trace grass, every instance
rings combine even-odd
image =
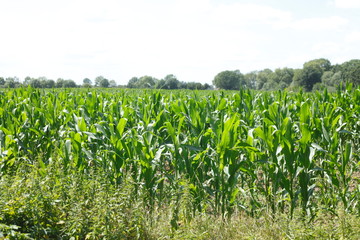
[[[142,200],[146,194],[137,196],[133,195],[135,184],[129,178],[121,184],[115,186],[111,183],[99,172],[94,172],[87,174],[66,174],[61,167],[54,164],[40,171],[36,168],[24,165],[14,177],[3,177],[0,184],[0,239],[54,239],[360,239],[360,218],[341,210],[330,215],[328,211],[319,212],[315,221],[303,218],[300,209],[292,220],[285,214],[278,214],[274,216],[265,210],[255,216],[250,216],[243,212],[234,212],[229,219],[212,213],[210,208],[206,211],[193,215],[186,205],[191,199],[184,190],[180,195],[181,201],[170,201],[151,210]]]

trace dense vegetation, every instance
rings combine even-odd
[[[232,229],[226,223],[246,221],[261,225],[265,216],[284,223],[265,221],[271,226],[279,227],[286,226],[283,232],[274,233],[274,238],[283,238],[296,235],[289,224],[304,224],[308,221],[315,224],[323,219],[340,219],[335,232],[314,233],[313,237],[347,237],[356,239],[359,230],[356,224],[360,215],[360,168],[359,164],[360,124],[360,89],[350,85],[331,94],[326,90],[317,93],[263,92],[244,90],[230,92],[212,91],[179,91],[100,89],[44,90],[29,88],[7,89],[0,92],[0,232],[24,238],[69,238],[73,236],[83,239],[157,238],[166,236],[186,239],[192,237],[208,239],[219,230],[211,222],[225,224],[224,229]],[[197,226],[196,232],[185,233],[192,225]]]
[[[174,75],[170,74],[159,80],[150,76],[143,76],[139,78],[135,77],[130,79],[127,85],[119,85],[113,80],[109,80],[103,76],[99,76],[95,78],[94,83],[88,78],[84,78],[82,85],[77,85],[76,82],[70,79],[66,80],[59,78],[55,81],[51,79],[48,79],[45,77],[34,78],[30,77],[26,77],[22,83],[18,78],[9,77],[5,79],[0,76],[0,87],[9,88],[15,88],[25,86],[30,86],[33,88],[75,88],[79,87],[86,88],[90,88],[94,87],[101,88],[139,88],[162,89],[179,89],[202,90],[211,89],[212,87],[208,83],[203,84],[198,82],[185,82],[179,81]]]
[[[270,90],[296,90],[303,89],[307,91],[328,89],[329,92],[334,92],[339,84],[351,83],[355,86],[360,86],[360,60],[355,59],[339,64],[332,65],[329,60],[321,58],[309,61],[304,64],[302,69],[282,68],[278,68],[273,71],[270,69],[266,69],[243,74],[239,70],[231,71],[227,70],[219,73],[215,76],[212,82],[216,88],[229,90],[248,89],[269,91]],[[119,87],[123,88],[152,89],[181,89],[202,90],[213,89],[213,87],[207,83],[203,84],[199,82],[186,82],[178,80],[175,75],[170,74],[161,79],[150,76],[134,77],[130,79],[126,85],[117,85],[116,80],[109,80],[103,76],[99,76],[94,79],[94,82],[88,78],[84,78],[82,85],[78,85],[72,80],[65,80],[60,78],[55,81],[44,77],[34,78],[28,77],[21,83],[19,79],[10,77],[5,79],[0,76],[0,87],[13,88],[29,85],[34,88],[67,88],[82,87],[86,88],[95,87],[109,88]]]
[[[225,71],[218,74],[215,78],[213,82],[216,87],[224,89],[238,89],[240,88],[262,90],[279,90],[288,89],[292,90],[301,88],[307,91],[318,90],[322,90],[326,88],[330,91],[335,91],[337,86],[340,84],[351,83],[355,86],[360,86],[360,60],[356,60],[356,59],[345,62],[342,64],[331,65],[330,61],[322,58],[309,61],[304,64],[302,69],[280,68],[274,70],[266,69],[259,71],[254,71],[244,75],[239,71]]]

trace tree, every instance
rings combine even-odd
[[[312,65],[318,66],[322,71],[323,72],[331,70],[332,66],[330,61],[326,59],[322,58],[318,59],[316,59],[309,61],[305,63],[304,63],[303,67],[306,67]]]
[[[29,81],[29,85],[33,88],[41,88],[41,81],[38,79],[32,79]]]
[[[335,90],[338,85],[342,82],[343,82],[342,76],[341,75],[341,71],[335,72],[335,73],[332,71],[327,71],[325,72],[324,72],[321,78],[322,84],[323,82],[324,86],[328,88],[331,87],[332,90]]]
[[[183,86],[184,88],[192,90],[198,89],[196,88],[198,87],[196,82],[187,82],[189,83],[184,83]]]
[[[257,73],[256,83],[255,85],[257,90],[262,90],[264,87],[265,83],[268,83],[266,82],[270,81],[271,76],[273,73],[274,72],[270,69],[265,69],[258,72]]]
[[[342,74],[340,70],[339,72],[335,72],[331,78],[331,82],[334,87],[338,86],[338,84],[339,86],[341,82],[343,82]]]
[[[109,87],[110,84],[108,79],[107,79],[102,76],[99,76],[95,78],[95,86],[100,87],[106,88]]]
[[[263,86],[262,90],[270,91],[271,90],[275,90],[279,89],[279,85],[277,81],[276,82],[274,78],[270,78],[270,80],[269,78],[267,82],[265,82],[265,84]]]
[[[206,90],[210,89],[213,87],[207,83],[206,83],[203,85],[203,89]]]
[[[325,71],[322,76],[321,78],[321,82],[325,88],[327,88],[328,91],[333,92],[336,90],[336,86],[340,84],[340,82],[342,82],[341,76],[341,72],[340,71],[335,73],[332,71]],[[319,87],[314,85],[313,91],[314,90],[316,90],[315,87]]]
[[[275,71],[271,73],[269,73],[267,82],[265,83],[263,88],[266,90],[275,90],[284,89],[288,87],[292,83],[294,74],[294,70],[290,68],[277,68],[279,69],[275,69]]]
[[[315,65],[306,65],[308,66],[304,66],[304,68],[300,70],[295,72],[294,77],[294,85],[297,86],[303,87],[305,91],[311,91],[315,83],[321,82],[322,70],[319,66]]]
[[[16,77],[9,77],[5,79],[5,84],[3,85],[7,88],[15,88],[19,86],[20,84],[19,79]]]
[[[55,85],[56,88],[60,88],[64,87],[65,81],[64,79],[60,78],[58,78]]]
[[[165,80],[163,79],[161,79],[157,81],[155,85],[155,88],[158,89],[163,89],[165,85]]]
[[[40,83],[40,86],[38,87],[43,88],[51,88],[55,87],[55,81],[51,80],[52,79],[48,79],[45,77],[40,77],[37,79]],[[35,80],[34,78],[33,80]]]
[[[128,82],[127,87],[130,88],[137,88],[138,83],[139,79],[136,77],[132,77]]]
[[[117,86],[117,84],[115,80],[110,80],[109,83],[109,87],[111,87],[112,88]]]
[[[95,86],[99,87],[100,86],[100,82],[104,79],[106,79],[102,76],[99,76],[95,78]]]
[[[40,82],[40,88],[46,88],[47,82],[47,78],[45,77],[39,77],[38,79]]]
[[[181,88],[193,90],[203,90],[208,88],[209,86],[208,84],[204,85],[199,82],[182,82],[181,84]]]
[[[294,75],[294,85],[297,86],[303,87],[306,91],[312,91],[313,87],[316,83],[321,83],[323,73],[327,71],[330,71],[332,67],[330,61],[326,59],[322,58],[318,59],[317,59],[309,61],[303,64],[303,69],[299,71],[297,71]],[[316,87],[319,88],[320,84]]]
[[[30,85],[30,84],[32,80],[32,78],[28,76],[27,77],[26,76],[23,82],[23,83],[25,86]]]
[[[322,74],[321,81],[325,86],[333,86],[332,79],[332,78],[334,74],[334,72],[332,71],[326,71]]]
[[[83,85],[89,86],[90,85],[91,86],[92,85],[92,81],[88,78],[84,78],[83,81]]]
[[[213,83],[217,88],[229,90],[237,90],[241,87],[245,86],[245,79],[243,75],[244,74],[239,73],[241,72],[237,70],[235,71],[225,71],[218,73],[215,77],[213,81]]]
[[[253,71],[251,72],[244,75],[244,76],[246,83],[247,87],[251,89],[256,89],[257,72],[258,71]]]
[[[55,86],[55,81],[51,79],[48,79],[42,83],[42,86],[45,88],[54,88]]]
[[[360,60],[356,59],[354,59],[344,63],[341,65],[342,79],[345,81],[347,81],[354,84],[356,86],[360,85]]]
[[[342,69],[341,64],[334,64],[336,65],[332,65],[332,70],[334,73],[341,72]]]
[[[321,83],[322,81],[322,76],[324,72],[329,71],[330,71],[332,67],[330,61],[326,59],[320,58],[322,59],[317,59],[309,61],[303,64],[303,69],[302,69],[295,71],[293,81],[293,85],[296,86],[303,87],[305,91],[312,91],[313,87],[316,83]],[[317,89],[319,89],[320,85],[317,85]]]
[[[180,82],[176,77],[176,76],[172,74],[167,74],[169,75],[165,76],[164,80],[164,84],[162,88],[165,89],[178,89],[180,84]]]
[[[100,80],[99,85],[101,87],[105,88],[109,87],[110,83],[108,79],[104,78]]]
[[[140,78],[137,83],[137,88],[154,88],[155,84],[157,80],[153,77],[149,76],[144,76]]]
[[[63,87],[66,88],[73,88],[77,87],[76,83],[72,80],[65,80],[63,83]]]
[[[5,85],[5,79],[2,77],[0,77],[0,85]]]
[[[319,82],[317,82],[317,83],[313,85],[312,91],[323,91],[326,87],[323,83]]]
[[[292,83],[294,75],[294,69],[285,67],[285,68],[275,70],[275,74],[278,76],[279,80],[279,84],[283,83],[287,85],[288,86]]]

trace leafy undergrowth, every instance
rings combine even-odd
[[[2,176],[0,182],[0,239],[360,239],[360,218],[342,211],[332,214],[319,212],[316,218],[312,220],[304,218],[299,211],[292,220],[285,214],[280,214],[273,216],[264,211],[256,216],[252,217],[242,212],[234,212],[231,217],[221,216],[212,213],[210,206],[208,211],[193,213],[189,203],[192,199],[185,186],[181,193],[169,194],[162,204],[152,208],[146,204],[147,195],[134,195],[135,189],[142,186],[134,183],[128,177],[124,182],[117,184],[111,183],[104,173],[98,172],[78,173],[52,166],[40,171],[35,166],[28,169],[21,168],[17,174]]]

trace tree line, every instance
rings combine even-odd
[[[43,77],[34,78],[30,77],[26,77],[22,83],[17,77],[8,77],[6,78],[0,77],[0,87],[10,88],[14,88],[22,86],[30,86],[34,88],[68,88],[87,87],[85,88],[92,87],[105,87],[103,88],[112,87],[119,87],[114,80],[109,80],[102,76],[95,77],[94,83],[88,78],[83,79],[83,83],[79,85],[74,80],[58,78],[56,81]]]
[[[304,63],[302,69],[282,68],[278,68],[274,70],[266,69],[242,74],[239,70],[231,71],[222,71],[215,76],[212,82],[215,87],[219,89],[235,90],[243,88],[258,90],[285,90],[283,89],[296,90],[301,88],[306,91],[321,90],[325,88],[331,91],[335,90],[341,83],[349,82],[356,86],[360,86],[360,60],[355,59],[339,64],[332,65],[328,59],[321,58],[309,61]],[[130,79],[126,85],[117,85],[116,80],[109,80],[102,76],[96,77],[93,81],[88,78],[84,78],[82,84],[78,85],[74,80],[58,78],[56,81],[42,77],[36,78],[28,77],[22,82],[16,77],[0,78],[0,87],[11,88],[15,88],[21,86],[30,86],[36,88],[52,88],[101,87],[106,88],[110,87],[137,88],[166,89],[186,89],[197,90],[213,89],[213,86],[206,83],[204,84],[197,82],[185,82],[178,80],[175,75],[170,74],[161,79],[146,75],[141,77],[134,77]]]
[[[339,64],[332,65],[330,61],[321,57],[320,59],[315,59],[304,63],[302,69],[280,68],[274,70],[266,69],[259,71],[254,71],[243,75],[239,70],[231,71],[225,71],[221,72],[215,76],[213,83],[217,88],[222,89],[236,90],[240,88],[245,88],[259,90],[281,90],[286,89],[295,90],[301,88],[306,91],[321,90],[326,88],[331,91],[333,91],[342,83],[351,83],[355,86],[360,86],[360,60],[355,59]]]
[[[162,79],[157,79],[153,77],[149,76],[135,77],[131,78],[126,86],[128,88],[142,88],[163,89],[180,89],[203,90],[210,89],[213,87],[207,83],[203,84],[198,82],[185,82],[178,80],[176,76],[172,74],[169,74]]]
[[[0,87],[10,88],[14,88],[22,86],[30,86],[34,88],[73,88],[82,87],[87,88],[96,87],[107,88],[111,87],[112,88],[116,87],[123,88],[141,88],[164,89],[189,89],[194,90],[196,89],[201,90],[210,89],[213,87],[207,83],[203,84],[196,82],[183,82],[178,80],[175,75],[169,73],[165,78],[161,79],[157,79],[153,77],[149,76],[135,77],[131,78],[126,85],[117,85],[116,80],[109,80],[103,76],[99,76],[94,79],[94,81],[88,78],[84,78],[81,85],[76,84],[76,82],[72,80],[66,80],[59,78],[55,81],[51,79],[47,79],[46,77],[37,77],[39,78],[26,77],[22,83],[17,77],[10,77],[6,78],[0,77]]]

